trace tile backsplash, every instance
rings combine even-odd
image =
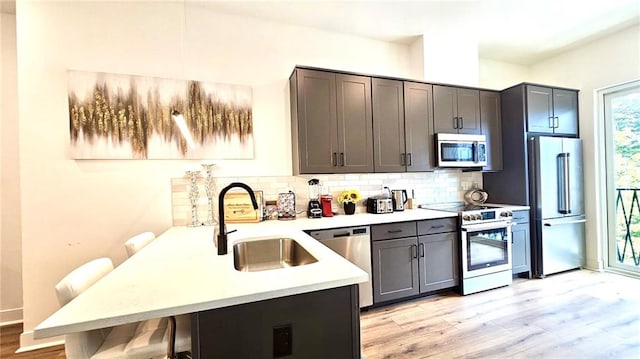
[[[466,172],[459,170],[439,170],[434,172],[416,173],[339,174],[265,177],[214,177],[214,217],[217,218],[217,193],[231,182],[242,182],[247,184],[256,191],[262,191],[265,201],[276,200],[279,193],[293,191],[296,195],[296,208],[299,216],[306,217],[307,203],[309,199],[308,180],[315,178],[319,179],[323,193],[332,195],[334,212],[343,213],[336,199],[337,195],[344,190],[351,189],[356,189],[360,191],[363,201],[357,205],[356,212],[366,212],[364,201],[369,197],[381,194],[384,186],[394,189],[406,189],[410,197],[412,189],[415,193],[415,201],[420,204],[429,204],[462,201],[466,190],[472,187],[482,187],[482,175],[480,171]],[[171,179],[173,225],[187,225],[191,220],[191,206],[189,198],[189,189],[190,179],[186,176]],[[207,220],[207,199],[205,193],[205,178],[204,172],[197,180],[200,198],[198,202],[198,218],[201,223]]]

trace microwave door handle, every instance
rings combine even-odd
[[[480,162],[479,161],[479,146],[477,141],[474,141],[472,145],[473,162],[476,163]]]

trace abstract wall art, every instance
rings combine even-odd
[[[254,157],[252,102],[252,87],[245,86],[116,74],[76,71],[68,71],[69,84],[68,95],[71,156],[75,159],[250,159]]]

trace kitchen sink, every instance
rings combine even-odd
[[[236,270],[246,272],[261,271],[299,266],[317,262],[317,259],[313,256],[295,240],[290,238],[271,238],[239,242],[233,245],[234,266]]]

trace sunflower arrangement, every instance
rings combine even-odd
[[[359,191],[358,190],[350,189],[351,190],[346,190],[341,192],[337,198],[337,200],[339,204],[350,203],[356,203],[360,201],[361,199],[361,195]]]

